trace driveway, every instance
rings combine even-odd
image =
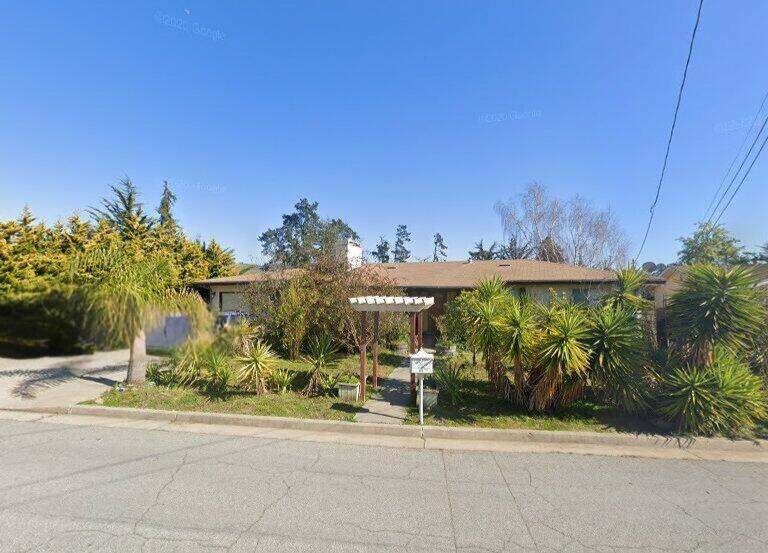
[[[252,437],[54,423],[1,420],[0,431],[0,553],[62,553],[66,552],[185,553],[210,552],[393,553],[633,552],[764,553],[768,548],[768,464],[622,458],[555,454],[460,452],[305,442]]]
[[[0,358],[0,409],[17,409],[66,406],[95,398],[115,384],[125,379],[128,359],[128,349],[84,355],[64,357],[46,357],[30,359],[18,359]]]

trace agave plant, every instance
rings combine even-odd
[[[317,395],[323,392],[322,382],[320,382],[320,377],[326,367],[337,359],[338,355],[338,349],[329,335],[324,334],[314,336],[310,341],[308,354],[301,357],[304,361],[312,365],[313,369],[310,379],[303,393],[306,395]]]
[[[634,309],[630,306],[618,307],[606,307],[593,310],[589,323],[587,342],[590,348],[590,374],[591,384],[602,397],[627,412],[632,413],[642,411],[647,405],[647,388],[644,376],[647,347],[642,327],[636,316]]]
[[[531,303],[512,297],[503,319],[504,325],[501,337],[501,349],[505,358],[509,360],[512,367],[517,402],[522,402],[525,394],[526,378],[525,368],[534,356],[535,348],[539,335],[539,320],[535,308]]]
[[[587,319],[582,309],[573,306],[557,308],[549,317],[550,321],[541,339],[538,352],[538,366],[530,402],[531,408],[542,410],[555,404],[566,405],[572,402],[584,389],[586,385],[587,370],[589,365],[589,351],[586,343],[588,336],[588,328]]]
[[[670,330],[674,346],[688,354],[692,363],[700,367],[709,367],[712,363],[715,346],[719,345],[735,353],[744,352],[748,346],[749,341],[764,319],[764,310],[755,287],[758,280],[752,271],[742,267],[728,268],[710,265],[695,265],[688,268],[680,290],[670,298],[669,309]]]
[[[734,355],[723,350],[718,350],[715,355],[713,365],[709,367],[688,366],[676,369],[663,377],[658,409],[663,418],[676,424],[680,431],[701,434],[711,434],[715,433],[740,434],[748,432],[757,421],[766,419],[766,394],[762,387],[760,378],[752,374],[747,366],[739,361]]]
[[[235,358],[238,368],[237,376],[239,384],[246,389],[254,391],[259,395],[268,391],[267,383],[274,369],[277,359],[270,346],[261,340],[255,342],[246,344],[240,355]]]

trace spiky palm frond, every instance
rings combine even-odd
[[[559,395],[563,403],[568,404],[573,398],[573,394],[562,395],[561,387],[566,380],[577,382],[586,379],[589,362],[589,352],[586,342],[588,335],[587,319],[582,309],[575,308],[557,310],[551,315],[549,324],[540,342],[538,354],[538,372],[530,402],[532,407],[541,410],[555,404]],[[570,388],[579,389],[579,386],[571,382]]]
[[[743,267],[729,268],[711,265],[695,265],[687,268],[681,289],[670,298],[668,313],[672,338],[676,347],[689,352],[693,362],[701,367],[712,364],[714,348],[717,344],[735,353],[743,352],[748,346],[750,338],[762,323],[765,313],[755,288],[758,279],[752,271]]]
[[[606,307],[593,310],[590,318],[587,342],[590,348],[590,378],[593,386],[600,396],[627,412],[639,412],[647,406],[647,388],[644,380],[647,346],[641,323],[631,307]]]
[[[310,379],[304,391],[305,395],[316,395],[323,392],[324,388],[322,381],[323,371],[327,366],[335,361],[338,357],[338,347],[334,341],[329,335],[325,334],[315,335],[309,342],[308,353],[302,356],[302,360],[312,365],[313,369]]]
[[[647,282],[647,274],[643,271],[633,266],[630,266],[616,271],[617,283],[616,287],[608,294],[604,297],[603,302],[607,307],[641,310],[649,309],[653,303],[639,295]]]
[[[540,337],[539,324],[539,319],[536,309],[531,303],[513,297],[510,301],[503,320],[504,324],[501,337],[501,352],[505,359],[509,361],[512,367],[514,382],[518,401],[522,401],[526,384],[526,367],[534,357],[536,345]]]
[[[254,391],[259,395],[268,391],[267,383],[276,365],[277,359],[273,351],[269,345],[261,340],[252,343],[248,342],[239,355],[234,358],[237,365],[237,376],[238,384],[242,386],[246,389]]]

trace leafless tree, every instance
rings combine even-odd
[[[625,264],[627,256],[628,240],[609,208],[602,210],[594,207],[585,199],[578,195],[566,201],[551,196],[542,184],[535,182],[529,185],[525,191],[507,202],[497,202],[495,208],[501,219],[506,238],[513,238],[529,246],[533,252],[549,251],[542,244],[555,246],[562,254],[566,262],[583,266],[605,268],[614,268]]]

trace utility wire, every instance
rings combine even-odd
[[[759,149],[756,154],[753,158],[750,164],[738,185],[734,190],[727,203],[723,208],[715,221],[715,225],[716,225],[729,206],[750,173],[756,161],[759,157],[765,146],[768,141],[768,135],[767,133]]]
[[[760,129],[754,139],[750,147],[736,172],[715,206],[707,221],[708,223],[712,221],[712,219],[725,198],[730,191],[743,167],[758,142],[763,131],[768,123],[768,116],[767,114]]]
[[[673,118],[661,172],[654,200],[650,208],[650,214],[649,219],[641,245],[635,258],[635,261],[639,258],[644,248],[653,220],[656,206],[659,200],[661,188],[665,174],[671,147],[672,140],[677,120],[683,92],[686,80],[694,43],[698,28],[703,4],[703,0],[699,2],[695,23],[691,37],[682,80],[680,86]]]
[[[763,98],[759,108],[755,115],[749,128],[745,134],[744,138],[736,154],[730,164],[708,206],[704,216],[709,221],[714,215],[716,209],[712,209],[732,169],[744,148],[757,122],[765,104],[768,99],[768,93],[767,91]],[[710,214],[710,210],[712,210],[712,214]]]

